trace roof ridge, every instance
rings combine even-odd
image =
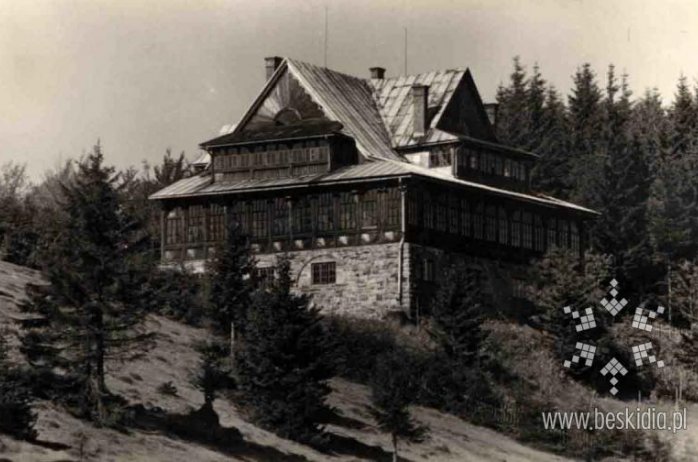
[[[343,72],[327,67],[321,66],[304,61],[286,57],[284,59],[293,64],[298,66],[298,64],[310,67],[316,69],[320,69],[331,73],[340,75],[344,77],[361,81],[367,80],[355,75],[350,74]]]
[[[459,67],[452,68],[434,69],[423,72],[408,74],[400,74],[395,76],[387,77],[380,79],[375,79],[368,77],[362,77],[337,70],[329,67],[317,65],[309,62],[287,57],[283,57],[283,59],[291,63],[305,65],[317,69],[321,69],[350,78],[370,82],[380,80],[396,80],[402,78],[418,77],[432,73],[443,72],[466,72],[468,68],[467,67],[463,68]]]

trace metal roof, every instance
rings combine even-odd
[[[455,178],[450,173],[422,167],[401,161],[386,160],[370,162],[344,167],[330,172],[301,177],[272,179],[218,180],[212,183],[209,172],[181,180],[151,195],[150,199],[156,200],[217,195],[279,189],[309,187],[315,185],[372,181],[397,177],[419,176],[458,185],[496,195],[534,203],[541,205],[566,208],[585,213],[598,214],[593,210],[548,196],[537,194],[527,194],[503,189],[483,184]]]
[[[290,71],[304,86],[313,99],[327,112],[329,117],[342,123],[346,134],[354,138],[360,152],[369,159],[385,159],[402,160],[401,156],[392,149],[390,136],[384,124],[373,97],[373,90],[366,80],[321,67],[287,58],[285,61]]]
[[[286,140],[302,138],[307,139],[340,133],[344,127],[341,123],[333,121],[310,121],[306,120],[302,122],[290,125],[283,125],[260,128],[255,130],[245,131],[223,135],[208,141],[201,144],[203,148],[209,147],[266,142]]]
[[[357,180],[367,181],[409,174],[409,171],[404,168],[404,162],[393,162],[377,161],[344,167],[330,172],[299,177],[272,179],[217,180],[212,183],[210,173],[206,173],[181,180],[151,195],[149,199],[166,199],[182,197],[203,196],[226,193],[259,191],[260,190],[294,187],[306,187],[321,183],[349,182]]]
[[[416,144],[448,141],[459,139],[453,135],[442,131],[436,128],[441,115],[463,77],[466,71],[459,69],[436,71],[421,74],[380,79],[372,79],[368,81],[373,89],[373,95],[385,125],[390,132],[392,145],[397,148],[404,147]],[[413,127],[414,121],[414,113],[410,89],[414,85],[424,85],[429,86],[428,95],[428,107],[431,118],[429,129],[425,136],[415,136]]]

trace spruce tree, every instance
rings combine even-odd
[[[650,186],[650,172],[640,142],[633,134],[631,125],[632,105],[626,75],[618,85],[613,66],[609,66],[606,96],[604,103],[604,130],[600,135],[603,139],[605,151],[603,169],[598,176],[594,193],[594,205],[600,216],[594,221],[591,235],[593,248],[601,253],[613,255],[617,272],[616,276],[627,289],[640,293],[652,288],[658,276],[653,260],[652,249],[648,234],[647,208]]]
[[[29,389],[23,382],[19,369],[10,364],[8,356],[8,346],[5,338],[9,333],[2,331],[0,335],[0,433],[5,433],[20,439],[35,440],[37,433],[34,429],[36,416],[31,409],[31,394]]]
[[[254,287],[254,274],[255,262],[251,253],[249,237],[243,234],[241,226],[233,222],[229,222],[226,231],[226,237],[222,245],[218,247],[209,267],[211,273],[210,304],[211,313],[217,330],[230,339],[231,349],[236,335],[243,335],[247,318],[246,312],[251,302],[251,294]]]
[[[529,129],[528,139],[523,146],[526,149],[538,153],[545,137],[547,135],[545,102],[547,90],[545,81],[542,77],[538,63],[533,66],[533,72],[528,81],[527,90],[527,109]]]
[[[496,98],[499,105],[497,116],[497,137],[500,142],[511,146],[524,148],[529,143],[531,130],[529,113],[528,109],[529,99],[527,84],[527,76],[525,70],[520,61],[519,57],[514,57],[514,67],[508,86],[499,86]]]
[[[585,64],[575,72],[573,79],[574,86],[568,100],[569,127],[570,133],[570,151],[572,167],[571,176],[573,180],[573,199],[581,204],[592,207],[596,206],[595,193],[598,189],[598,178],[603,168],[604,158],[603,139],[600,135],[603,131],[603,111],[601,103],[602,95],[597,83],[596,77],[589,64]]]
[[[532,150],[541,157],[535,163],[532,173],[532,184],[535,189],[563,199],[569,198],[573,182],[571,175],[573,163],[569,151],[569,133],[566,109],[555,88],[549,87],[546,93],[545,102],[541,116],[540,137],[539,145]]]
[[[453,265],[446,269],[432,303],[432,316],[433,326],[430,332],[432,336],[450,359],[460,366],[464,367],[471,366],[477,357],[485,335],[481,327],[485,312],[485,302],[481,289],[483,281],[481,273],[460,263]]]
[[[243,401],[248,407],[255,422],[283,437],[307,443],[319,443],[324,441],[320,422],[329,409],[325,401],[331,389],[327,382],[333,375],[332,346],[328,335],[321,324],[319,309],[310,307],[310,299],[305,295],[298,295],[291,292],[290,264],[287,258],[281,258],[277,266],[277,277],[274,283],[256,292],[246,314],[247,318],[241,341],[236,343],[235,362],[237,378]]]
[[[698,262],[694,261],[685,260],[676,265],[676,269],[671,274],[671,285],[673,289],[673,304],[676,309],[681,315],[690,325],[692,331],[696,328],[698,321]]]
[[[62,185],[62,205],[66,218],[66,222],[53,246],[46,276],[49,286],[36,287],[30,293],[31,300],[25,308],[43,317],[45,321],[43,326],[30,329],[23,339],[23,350],[34,365],[49,371],[56,365],[62,366],[81,389],[80,409],[86,416],[101,422],[107,417],[104,402],[107,392],[105,381],[105,358],[130,351],[135,342],[144,338],[137,328],[142,318],[142,308],[147,304],[141,289],[144,281],[140,266],[135,263],[142,249],[144,238],[140,225],[129,217],[120,201],[118,192],[119,178],[111,167],[105,167],[101,148],[99,144],[79,165],[72,183]]]
[[[668,113],[669,125],[670,130],[669,135],[669,152],[671,156],[675,158],[684,156],[690,151],[694,150],[696,146],[698,121],[698,109],[687,83],[685,76],[681,76],[678,81],[674,101]]]
[[[650,173],[650,182],[654,179],[660,163],[666,154],[668,142],[669,126],[666,112],[662,105],[661,97],[656,89],[650,90],[648,89],[635,104],[631,115],[630,128],[632,135],[640,148]]]
[[[383,354],[377,358],[375,369],[371,378],[371,398],[372,406],[371,413],[376,420],[380,429],[390,434],[393,448],[393,461],[398,462],[398,440],[404,440],[412,442],[422,442],[427,432],[426,427],[416,424],[410,415],[409,406],[414,403],[417,397],[417,382],[414,371],[405,363],[405,358],[398,352],[392,351]]]
[[[212,340],[201,343],[196,346],[197,351],[201,354],[201,361],[200,366],[193,379],[193,383],[202,393],[204,397],[204,407],[211,409],[216,396],[217,391],[228,386],[230,370],[224,359],[230,355],[230,351],[227,343]]]
[[[560,358],[568,359],[575,348],[576,337],[570,334],[574,331],[572,317],[562,311],[565,306],[569,306],[576,310],[584,309],[597,304],[605,294],[604,285],[610,278],[611,257],[594,253],[587,253],[584,260],[580,259],[578,254],[567,249],[554,247],[548,250],[544,256],[529,268],[529,295],[538,311],[535,321],[542,328],[552,334],[555,340],[556,352]],[[597,324],[604,318],[597,317]]]

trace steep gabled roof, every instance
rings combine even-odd
[[[320,104],[330,117],[343,123],[347,133],[355,139],[359,151],[369,158],[403,160],[392,148],[389,134],[384,125],[372,95],[372,90],[367,81],[363,79],[351,76],[325,68],[294,60],[286,59],[290,70],[305,85],[307,90],[316,101]]]
[[[372,95],[372,90],[366,80],[351,76],[325,68],[286,58],[277,69],[241,120],[232,135],[236,135],[245,130],[246,125],[266,96],[270,93],[281,76],[287,71],[299,82],[310,96],[322,109],[329,118],[343,124],[343,133],[355,139],[359,152],[368,159],[383,159],[402,160],[401,156],[392,149],[389,135],[384,125]]]
[[[421,143],[429,143],[453,140],[458,140],[454,136],[437,129],[437,125],[444,111],[465,73],[463,69],[437,71],[421,74],[380,79],[368,80],[373,89],[373,97],[376,102],[383,121],[390,133],[392,146],[398,148]],[[431,119],[428,130],[425,136],[415,136],[413,127],[414,121],[414,113],[410,90],[413,85],[424,85],[429,86],[428,106]]]

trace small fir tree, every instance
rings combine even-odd
[[[37,433],[34,429],[36,416],[31,410],[31,393],[27,386],[23,383],[18,369],[10,364],[8,357],[8,349],[5,337],[7,332],[0,332],[0,433],[5,433],[20,439],[35,440]]]
[[[229,380],[230,369],[225,360],[230,354],[228,345],[214,340],[199,344],[196,349],[201,354],[201,363],[198,371],[194,378],[193,383],[204,394],[204,408],[212,408],[218,390],[227,387]]]
[[[284,437],[307,443],[320,443],[324,440],[320,423],[321,417],[329,411],[326,401],[330,388],[327,382],[333,375],[331,352],[333,348],[328,335],[321,324],[319,309],[310,307],[310,298],[292,293],[289,260],[282,257],[277,266],[277,279],[263,290],[257,291],[247,312],[247,322],[240,342],[236,342],[235,365],[238,383],[244,403],[248,406],[254,421]]]
[[[253,288],[255,261],[251,253],[249,238],[243,234],[241,226],[231,221],[227,227],[225,239],[223,245],[217,248],[215,255],[210,264],[211,273],[210,300],[210,308],[218,331],[230,339],[231,349],[233,347],[236,334],[243,336],[247,319],[246,312],[251,302],[251,296]]]
[[[25,308],[41,316],[45,321],[43,326],[30,329],[23,339],[23,351],[35,366],[50,371],[56,366],[62,366],[81,389],[81,395],[77,401],[83,414],[99,422],[106,418],[104,402],[107,392],[105,381],[105,358],[127,352],[134,342],[146,338],[138,330],[146,301],[142,290],[144,279],[138,260],[144,240],[140,225],[129,217],[120,201],[118,192],[119,178],[112,168],[104,166],[101,148],[98,144],[79,166],[71,183],[62,185],[62,205],[67,221],[54,243],[46,276],[50,284],[30,291],[30,301]]]
[[[481,327],[485,312],[485,302],[482,292],[483,277],[479,271],[461,263],[453,265],[446,269],[432,304],[432,316],[433,326],[431,330],[432,336],[441,347],[448,357],[461,366],[466,367],[472,365],[478,354],[485,335]]]
[[[405,358],[395,351],[382,354],[377,360],[375,369],[371,379],[371,397],[372,407],[371,412],[378,423],[379,428],[390,435],[393,448],[393,461],[398,462],[398,440],[403,440],[415,443],[423,441],[427,432],[427,428],[416,424],[410,415],[409,406],[415,402],[417,395],[417,382],[413,371],[405,363]]]

